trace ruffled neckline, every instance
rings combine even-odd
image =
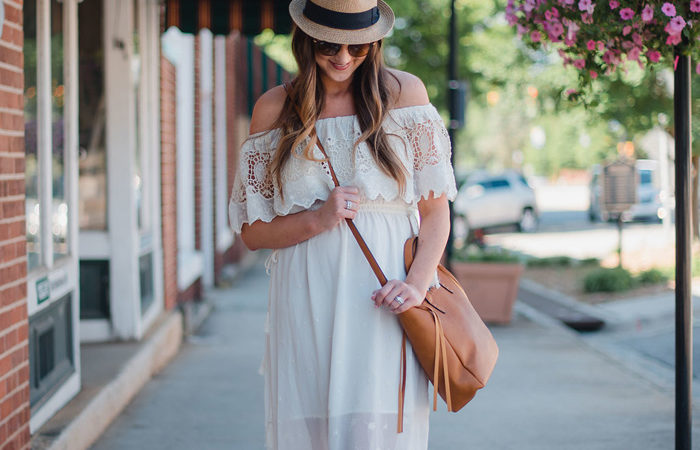
[[[423,105],[414,105],[390,109],[388,114],[397,122],[401,123],[400,119],[416,111],[423,111],[428,114],[433,113],[440,117],[438,111],[431,102]],[[325,124],[335,124],[352,120],[353,124],[357,118],[356,114],[351,115],[348,115],[329,117],[317,119],[316,123],[318,127]],[[278,133],[281,129],[279,127],[274,129],[265,130],[248,135],[247,141],[253,139],[274,133]]]

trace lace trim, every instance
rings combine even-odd
[[[391,109],[384,125],[390,143],[409,172],[406,191],[400,196],[397,183],[378,169],[367,145],[362,142],[353,153],[353,145],[361,133],[356,116],[343,116],[317,120],[318,133],[329,155],[341,185],[353,185],[359,187],[364,201],[401,201],[414,205],[423,198],[429,198],[431,190],[436,197],[446,193],[449,200],[454,200],[457,191],[450,159],[451,146],[448,134],[441,117],[432,104]],[[334,186],[326,163],[320,163],[299,158],[291,158],[282,173],[283,201],[275,184],[268,172],[268,167],[280,137],[280,128],[251,135],[242,145],[239,169],[229,203],[229,217],[233,231],[240,232],[243,223],[251,223],[257,220],[270,221],[276,216],[290,214],[311,208],[325,200]],[[322,158],[322,153],[316,147],[314,157]]]

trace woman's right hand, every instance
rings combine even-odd
[[[316,211],[319,222],[324,229],[331,229],[347,218],[354,219],[358,209],[361,198],[358,188],[353,186],[341,186],[334,189],[324,204]],[[351,203],[350,208],[346,208],[349,200]]]

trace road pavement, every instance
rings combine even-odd
[[[458,414],[448,413],[440,402],[438,412],[431,415],[430,450],[483,449],[561,450],[566,449],[668,449],[674,447],[673,391],[651,382],[637,370],[630,370],[622,361],[588,344],[577,335],[522,305],[516,305],[517,312],[511,325],[492,327],[501,351],[499,362],[488,386]],[[185,449],[264,449],[263,379],[258,372],[263,350],[263,326],[267,302],[267,276],[259,263],[230,288],[211,291],[206,295],[215,308],[195,336],[189,338],[171,364],[153,378],[92,448],[99,450],[128,449],[170,450]],[[693,424],[697,434],[700,424],[696,419]]]

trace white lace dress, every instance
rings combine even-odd
[[[271,278],[266,333],[266,347],[262,367],[265,378],[266,444],[271,449],[319,450],[370,449],[423,450],[427,448],[429,415],[428,381],[409,347],[407,354],[407,380],[404,415],[404,433],[397,434],[397,421],[400,350],[402,333],[397,317],[383,308],[376,308],[369,295],[380,285],[345,223],[296,245],[274,251],[267,263]],[[393,109],[383,124],[393,147],[410,173],[405,194],[400,197],[397,183],[379,170],[364,143],[359,145],[353,158],[352,146],[361,133],[356,116],[344,116],[317,120],[316,127],[341,184],[358,186],[363,197],[355,222],[388,278],[404,279],[403,246],[406,239],[418,231],[417,201],[432,191],[438,196],[445,193],[452,201],[457,193],[450,158],[450,141],[441,117],[432,104]],[[242,147],[240,165],[229,206],[230,221],[234,230],[239,233],[243,224],[320,207],[334,187],[326,164],[292,157],[283,173],[284,202],[265,171],[277,144],[280,129],[251,135]],[[316,156],[322,159],[322,153],[316,148]]]

